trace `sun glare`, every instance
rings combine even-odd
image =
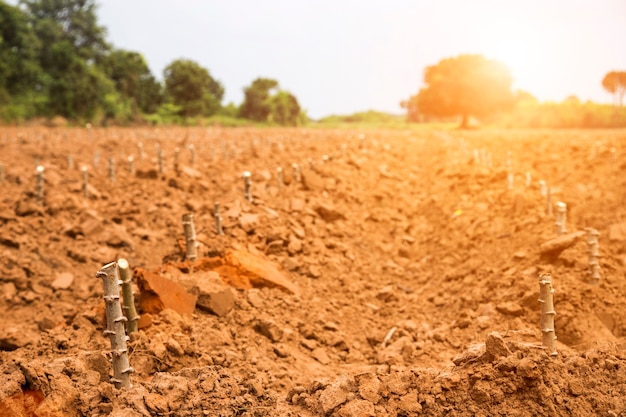
[[[513,88],[524,90],[536,94],[541,95],[545,89],[546,75],[551,70],[545,64],[549,59],[550,51],[540,33],[531,25],[526,25],[521,22],[512,26],[503,27],[494,33],[501,33],[502,37],[490,38],[485,53],[488,57],[496,60],[506,65],[509,69],[514,80]]]

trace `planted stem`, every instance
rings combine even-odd
[[[214,214],[216,225],[216,230],[218,235],[223,236],[224,234],[222,226],[222,220],[220,212],[220,205],[217,201],[214,206]]]
[[[134,175],[135,171],[134,164],[134,158],[131,154],[131,156],[128,156],[128,165],[129,173],[132,175]]]
[[[5,177],[4,164],[0,163],[0,185],[4,184],[5,180]]]
[[[587,228],[587,239],[589,259],[589,269],[592,279],[592,284],[598,286],[601,278],[599,256],[600,258],[599,249],[599,245],[598,241],[599,233],[597,229],[591,228]]]
[[[86,166],[81,167],[82,177],[82,187],[83,195],[85,198],[89,198],[88,181],[88,171]]]
[[[301,181],[300,167],[299,166],[297,163],[293,163],[292,166],[293,170],[293,174],[294,182],[297,183]]]
[[[36,169],[36,193],[37,203],[41,205],[43,204],[44,192],[44,167],[40,165],[38,165]]]
[[[542,344],[548,349],[550,356],[557,356],[558,354],[556,350],[556,336],[554,326],[555,311],[554,309],[553,296],[554,290],[552,286],[552,278],[550,273],[540,274],[539,285],[540,283],[540,294],[539,303],[541,303],[541,320]]]
[[[123,316],[120,304],[119,286],[120,282],[118,278],[117,264],[113,262],[105,265],[96,273],[96,277],[103,279],[105,308],[107,320],[107,328],[104,332],[104,335],[110,337],[112,361],[114,375],[111,381],[117,388],[131,388],[130,375],[133,371],[129,364],[126,341],[127,343],[128,338],[125,332],[124,323],[128,320]]]
[[[197,158],[195,147],[192,143],[188,147],[189,153],[190,151],[191,164],[192,166],[195,165]]]
[[[186,242],[186,258],[193,261],[197,259],[197,251],[198,243],[197,245],[195,230],[193,220],[193,214],[187,213],[182,216],[182,224],[183,224]]]
[[[561,235],[567,233],[566,220],[567,205],[563,202],[556,202],[556,219],[555,223],[556,229],[557,234]]]
[[[248,170],[243,173],[244,185],[244,195],[245,199],[249,202],[252,202],[251,187],[251,174]]]
[[[277,178],[278,188],[279,190],[283,188],[284,182],[283,175],[283,171],[282,167],[277,167]]]
[[[115,165],[114,160],[111,156],[108,160],[108,170],[109,178],[111,182],[115,182]]]
[[[136,310],[132,288],[132,274],[129,268],[128,260],[121,258],[117,261],[122,288],[123,306],[124,314],[128,320],[126,328],[129,335],[138,330],[138,326],[139,316]]]
[[[159,146],[158,151],[158,166],[159,174],[164,174],[164,167],[163,152],[161,148]]]

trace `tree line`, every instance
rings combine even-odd
[[[153,75],[141,53],[115,48],[106,41],[106,29],[98,23],[95,0],[20,0],[19,7],[10,5],[0,0],[0,119],[10,123],[37,118],[52,118],[58,116],[77,122],[115,123],[162,122],[184,122],[194,118],[220,115],[283,125],[298,125],[307,119],[295,95],[281,89],[276,79],[257,78],[244,90],[245,98],[240,107],[232,104],[223,107],[224,87],[208,70],[192,60],[176,59],[163,70],[163,83]]]
[[[613,105],[603,105],[590,102],[582,103],[574,96],[568,97],[561,103],[541,103],[527,91],[512,91],[513,79],[508,69],[502,64],[479,55],[460,55],[456,57],[443,59],[437,64],[427,67],[424,72],[424,86],[417,94],[402,102],[401,106],[407,109],[408,120],[414,122],[447,121],[460,119],[460,127],[467,128],[472,118],[484,123],[497,124],[514,127],[547,127],[568,128],[591,127],[626,127],[626,113],[623,108],[623,99],[626,92],[626,71],[610,71],[601,81],[603,88],[613,96]]]

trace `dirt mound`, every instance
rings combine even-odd
[[[529,131],[337,131],[294,129],[3,129],[0,133],[0,161],[3,165],[0,207],[0,408],[7,416],[56,415],[281,415],[386,416],[421,415],[625,415],[626,283],[625,132]],[[104,335],[102,284],[94,275],[101,266],[123,256],[134,269],[141,328],[128,343],[133,389],[117,391],[110,382],[110,345]],[[539,275],[545,272],[553,276],[557,357],[551,357],[541,345]],[[181,215],[194,213],[198,260],[186,262]],[[557,225],[556,210],[548,210],[548,188],[552,204],[567,203],[567,218]],[[599,258],[587,243],[588,227],[599,230]],[[45,167],[43,195],[39,196],[34,169],[39,164]],[[244,194],[243,171],[252,172],[250,200]],[[590,260],[600,266],[600,282],[594,280]],[[159,148],[166,159],[162,170],[156,157]],[[112,176],[106,163],[111,157],[115,162]],[[174,160],[174,148],[181,147],[179,162]],[[194,155],[183,145],[194,143]],[[82,166],[88,167],[85,185]]]

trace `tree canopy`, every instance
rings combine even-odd
[[[424,80],[425,86],[407,102],[402,104],[409,109],[409,118],[421,114],[443,117],[462,116],[461,127],[467,127],[470,116],[483,117],[498,111],[510,108],[514,100],[511,88],[512,78],[507,68],[496,61],[489,60],[480,55],[460,55],[460,56],[441,60],[438,64],[427,67],[424,72]]]
[[[212,78],[208,70],[202,67],[194,61],[182,59],[178,59],[169,64],[164,71],[164,75],[166,98],[176,105],[181,107],[181,116],[185,117],[196,116],[209,116],[215,114],[220,108],[224,93],[224,89],[221,83]]]
[[[626,93],[626,71],[611,71],[605,75],[602,81],[602,85],[605,90],[610,93],[614,95],[614,103],[621,107],[623,104],[623,98]]]
[[[256,78],[252,84],[244,89],[245,98],[240,108],[239,113],[241,117],[256,121],[263,122],[272,121],[282,125],[296,125],[301,115],[301,108],[296,97],[288,91],[279,90],[279,83],[275,80],[267,78]]]

